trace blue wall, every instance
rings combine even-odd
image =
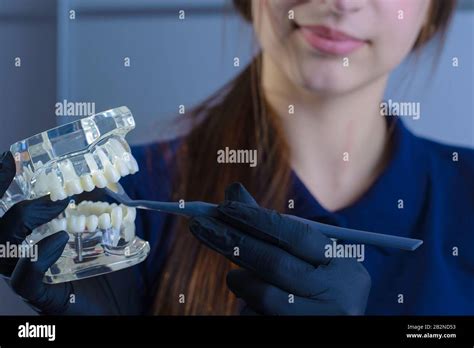
[[[0,148],[3,152],[14,142],[34,134],[54,125],[56,121],[53,108],[56,98],[56,2],[52,0],[44,0],[40,2],[35,0],[23,0],[9,1],[1,0],[0,6]],[[15,67],[15,57],[21,58],[21,67]]]
[[[131,107],[137,121],[137,129],[130,134],[129,141],[135,144],[169,137],[180,130],[163,131],[176,114],[180,104],[191,106],[221,86],[239,71],[233,65],[233,57],[241,57],[242,67],[251,56],[251,30],[230,11],[229,1],[214,0],[0,0],[0,143],[2,150],[15,141],[51,127],[58,122],[65,122],[68,118],[55,118],[53,105],[60,100],[95,102],[97,111],[123,105]],[[419,134],[446,142],[474,147],[473,60],[473,11],[468,10],[474,2],[466,1],[456,16],[437,70],[431,75],[431,64],[426,55],[415,67],[409,63],[404,64],[391,79],[386,98],[397,100],[421,102],[422,116],[418,121],[406,120],[409,127]],[[33,313],[0,282],[0,314]],[[460,67],[454,70],[450,64],[453,56],[459,57]],[[22,58],[22,68],[14,68],[14,59],[17,55]],[[184,21],[178,19],[178,9],[186,9],[186,17]],[[124,57],[131,57],[131,66],[125,69],[123,62]],[[75,10],[76,20],[69,19],[70,9]]]
[[[250,56],[250,47],[248,41],[250,30],[244,27],[238,29],[238,18],[230,12],[225,16],[221,16],[229,2],[217,1],[200,1],[197,7],[195,1],[161,1],[158,7],[156,1],[138,1],[129,7],[130,1],[121,1],[119,5],[106,0],[98,7],[96,0],[71,1],[71,7],[77,9],[79,19],[75,22],[69,21],[69,39],[63,49],[69,53],[68,66],[69,75],[64,94],[68,98],[96,102],[96,109],[105,109],[120,105],[129,106],[137,120],[137,130],[130,134],[129,142],[145,142],[158,137],[162,138],[171,135],[163,130],[177,112],[180,104],[190,107],[219,87],[239,70],[232,66],[234,57],[239,55],[244,63]],[[178,11],[182,8],[186,9],[186,20],[178,20]],[[125,69],[123,61],[124,57],[131,58],[131,66]],[[176,3],[189,5],[180,7]]]

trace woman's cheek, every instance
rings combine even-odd
[[[388,30],[381,32],[382,35],[372,41],[371,48],[371,54],[373,58],[372,66],[377,67],[387,72],[391,71],[399,65],[411,52],[419,34],[419,27],[416,23],[398,22],[398,21],[387,25]]]
[[[399,0],[395,1],[389,1],[379,2],[380,6],[379,10],[383,19],[380,23],[377,42],[380,49],[390,53],[397,58],[395,61],[401,61],[412,49],[427,18],[427,15],[430,4],[429,0]]]
[[[283,9],[277,6],[276,3],[272,5],[265,0],[253,2],[253,9],[254,21],[253,25],[260,45],[264,51],[275,54],[279,54],[282,49],[289,45],[290,37],[292,33],[291,23]]]
[[[381,73],[388,73],[399,65],[408,54],[410,50],[409,45],[402,37],[389,33],[386,37],[373,41],[371,49],[371,60],[370,64],[374,67]]]

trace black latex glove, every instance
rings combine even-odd
[[[48,222],[59,215],[68,206],[68,200],[53,202],[47,197],[42,197],[34,200],[24,201],[19,203],[11,207],[0,220],[0,243],[3,245],[20,245],[28,234],[30,234],[32,230]],[[0,164],[0,197],[2,197],[8,188],[14,177],[16,172],[14,158],[10,152],[6,152],[2,156]],[[17,263],[18,259],[14,258],[0,258],[0,274],[10,277]]]
[[[190,229],[197,238],[244,269],[229,271],[227,278],[228,287],[239,297],[243,299],[252,310],[260,314],[279,315],[360,315],[364,314],[371,283],[369,274],[361,264],[352,258],[326,258],[324,254],[325,246],[333,243],[330,239],[302,222],[284,216],[276,212],[259,207],[243,186],[234,184],[227,190],[227,196],[239,197],[239,200],[229,200],[218,206],[220,218],[196,217],[190,221]],[[235,255],[236,246],[239,252]]]
[[[38,254],[37,260],[30,258],[0,258],[0,274],[10,278],[9,282],[12,289],[37,311],[44,314],[83,315],[136,314],[141,310],[133,285],[125,285],[124,279],[131,280],[133,276],[131,268],[103,276],[91,278],[78,281],[51,285],[43,283],[43,277],[45,273],[60,257],[70,237],[64,230],[45,238],[38,243]],[[46,223],[59,215],[67,206],[69,199],[53,202],[47,196],[33,200],[21,202],[11,207],[0,220],[0,243],[21,244],[25,238],[33,229]],[[11,152],[6,152],[0,160],[0,198],[5,193],[15,174],[15,164]]]

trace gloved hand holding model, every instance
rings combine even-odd
[[[324,254],[325,246],[333,243],[330,239],[303,223],[284,216],[276,212],[259,207],[249,193],[239,184],[233,184],[227,189],[225,202],[218,207],[221,217],[217,218],[199,216],[190,220],[190,229],[195,236],[209,247],[222,254],[244,269],[229,271],[227,278],[228,287],[256,313],[271,315],[363,315],[364,313],[371,284],[370,276],[364,267],[353,258],[341,258],[327,259]]]
[[[121,314],[121,305],[139,310],[139,306],[130,306],[130,297],[126,296],[122,301],[117,301],[117,296],[111,290],[110,282],[123,276],[123,272],[131,272],[130,269],[110,274],[110,277],[102,276],[82,280],[51,285],[43,283],[43,277],[45,273],[60,257],[68,241],[69,237],[67,233],[62,231],[45,238],[38,243],[38,252],[37,259],[27,258],[0,258],[0,274],[8,278],[12,289],[39,312],[45,314],[85,315],[104,314]],[[35,228],[48,222],[60,214],[69,205],[67,200],[53,202],[46,196],[33,200],[20,202],[10,208],[0,220],[0,244],[20,245],[25,238]],[[0,198],[5,193],[15,175],[15,163],[11,153],[7,152],[2,156],[0,164]]]

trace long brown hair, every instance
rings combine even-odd
[[[192,115],[196,124],[185,138],[177,154],[179,176],[175,180],[175,199],[200,200],[217,203],[223,201],[225,188],[231,183],[237,181],[242,182],[262,206],[283,211],[286,204],[291,171],[289,164],[289,150],[279,117],[267,103],[262,92],[261,81],[262,58],[260,52],[237,77],[193,110]],[[186,221],[180,220],[174,232],[174,241],[158,284],[159,290],[156,296],[153,310],[155,314],[225,315],[238,313],[238,304],[236,298],[226,287],[225,280],[227,272],[236,266],[221,255],[209,249],[194,238],[187,229]],[[436,34],[444,35],[450,18],[455,6],[455,1],[433,0],[430,9],[428,22],[421,31],[414,48],[418,49]],[[221,164],[216,161],[217,151],[226,148],[235,149],[257,149],[258,165],[254,169],[247,164]],[[246,21],[252,22],[251,0],[233,0],[233,4]]]

